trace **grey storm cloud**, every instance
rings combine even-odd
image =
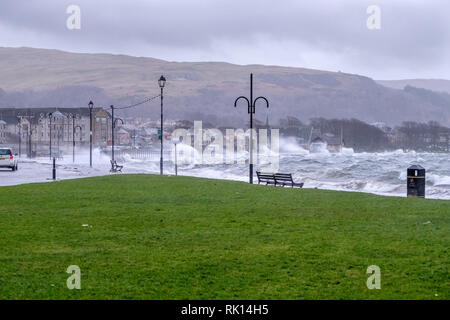
[[[0,0],[0,46],[29,46],[60,49],[81,52],[106,52],[148,56],[164,59],[182,61],[218,60],[244,64],[249,63],[275,64],[335,70],[341,69],[380,78],[387,78],[418,75],[417,77],[450,77],[450,65],[446,58],[450,52],[450,20],[447,16],[450,9],[450,2],[446,0],[313,0],[252,0],[242,1],[227,0],[132,0],[122,1],[100,0]],[[78,5],[81,9],[81,30],[67,30],[66,25],[66,8],[70,5]],[[370,30],[366,27],[367,7],[375,4],[381,7],[381,30]]]

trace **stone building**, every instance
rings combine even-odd
[[[84,146],[89,145],[90,137],[90,112],[88,108],[0,108],[3,125],[0,125],[0,143],[4,144],[19,145],[23,146],[27,153],[32,150],[37,150],[50,145],[62,148],[72,145],[74,139],[78,145]],[[96,147],[106,146],[111,139],[111,116],[108,112],[101,108],[94,108],[92,114],[93,145]]]

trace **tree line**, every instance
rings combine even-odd
[[[313,118],[306,124],[294,117],[288,117],[280,120],[279,125],[281,135],[298,137],[299,141],[306,143],[318,136],[325,135],[332,135],[342,139],[345,147],[352,148],[357,152],[371,152],[400,149],[430,152],[448,152],[450,144],[450,128],[443,126],[435,121],[424,123],[408,121],[404,122],[400,125],[391,127],[381,123],[369,124],[357,119],[335,119]]]

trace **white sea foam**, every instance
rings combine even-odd
[[[294,141],[280,143],[280,172],[292,173],[295,180],[305,182],[305,188],[314,188],[364,192],[386,195],[406,196],[406,170],[410,165],[419,164],[427,169],[427,184],[426,195],[430,198],[450,199],[450,156],[446,154],[418,153],[411,151],[406,153],[401,150],[381,153],[356,153],[349,149],[345,149],[340,153],[310,153],[302,147],[296,145]],[[68,179],[109,174],[110,165],[108,156],[95,149],[93,153],[94,159],[94,168],[89,168],[89,152],[78,152],[76,156],[76,162],[72,163],[71,155],[57,161],[57,179]],[[179,159],[178,174],[180,175],[243,181],[248,181],[248,165],[244,163],[227,165],[223,164],[200,165],[193,163],[184,163]],[[9,185],[48,181],[51,176],[51,163],[48,158],[33,160],[21,159],[19,172],[0,171],[0,185]],[[131,155],[121,155],[119,162],[124,165],[123,173],[159,173],[159,157],[151,160],[134,159]],[[169,174],[174,174],[174,158],[168,157],[164,165],[164,173]],[[248,160],[248,152],[243,152],[235,156],[240,160]],[[191,147],[179,145],[187,153],[196,152]],[[260,170],[265,167],[260,164],[255,164],[255,170]],[[165,150],[171,150],[172,146],[168,145]]]
[[[304,149],[303,147],[299,146],[293,137],[287,137],[289,138],[284,138],[280,144],[280,152],[287,154],[302,154],[304,155],[309,154],[309,151]]]
[[[430,173],[427,176],[427,182],[432,185],[435,186],[450,186],[450,176],[444,176],[436,174]]]

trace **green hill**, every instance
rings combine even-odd
[[[286,67],[255,65],[238,65],[216,62],[171,62],[149,58],[107,54],[84,54],[32,48],[0,48],[0,68],[2,72],[0,79],[0,107],[44,107],[48,106],[63,107],[84,107],[90,99],[100,106],[107,107],[111,104],[122,106],[132,104],[159,93],[157,80],[163,73],[168,80],[166,91],[166,117],[173,119],[206,120],[219,126],[242,125],[245,121],[241,110],[233,110],[234,99],[241,95],[248,95],[250,72],[255,74],[255,95],[265,95],[272,105],[268,111],[273,124],[277,119],[292,115],[306,121],[313,117],[338,118],[355,118],[369,122],[379,121],[395,124],[405,121],[421,121],[438,120],[450,126],[450,108],[432,101],[450,100],[449,95],[430,91],[431,99],[406,91],[384,87],[368,77],[345,73]],[[159,112],[156,104],[147,104],[138,108],[126,110],[124,116],[136,116],[146,115],[157,118]],[[264,121],[267,110],[259,109],[257,116]]]

